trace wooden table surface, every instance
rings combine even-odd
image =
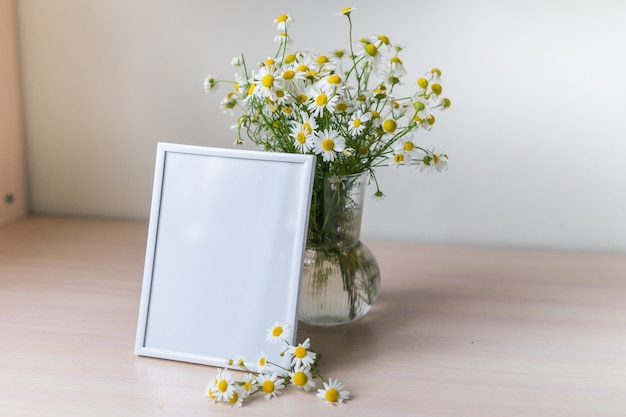
[[[433,246],[382,241],[366,241],[379,260],[383,276],[380,297],[370,314],[360,321],[333,331],[300,326],[297,339],[312,338],[312,349],[323,355],[321,366],[325,373],[340,379],[353,394],[349,402],[334,407],[301,390],[290,389],[276,400],[254,399],[238,410],[206,401],[203,390],[216,371],[212,367],[138,356],[133,354],[148,224],[141,222],[64,218],[30,217],[0,228],[0,416],[247,416],[282,415],[313,416],[560,416],[626,416],[626,256],[522,251]]]

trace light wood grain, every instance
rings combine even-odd
[[[323,355],[322,370],[344,382],[352,393],[351,401],[333,408],[309,394],[292,389],[273,401],[257,398],[238,410],[206,402],[202,390],[216,370],[211,367],[135,356],[133,352],[148,224],[138,222],[32,217],[0,228],[0,415],[14,416],[259,416],[263,415],[410,416],[626,416],[626,256],[617,256],[443,247],[380,241],[367,241],[379,260],[383,275],[381,295],[372,312],[359,322],[329,331],[300,325],[298,339],[312,338],[313,349]]]

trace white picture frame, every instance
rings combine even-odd
[[[159,142],[157,146],[157,154],[135,349],[137,355],[215,366],[225,366],[227,360],[242,356],[250,366],[263,354],[274,363],[282,363],[280,353],[286,345],[269,345],[266,340],[266,331],[277,322],[286,324],[291,330],[288,342],[293,344],[296,336],[299,287],[306,241],[306,232],[315,164],[314,156],[194,146]]]

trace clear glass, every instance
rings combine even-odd
[[[360,240],[360,232],[367,172],[343,177],[321,178],[315,180],[312,198],[311,210],[299,302],[299,320],[309,325],[330,327],[346,324],[362,317],[371,309],[378,294],[380,283],[380,270],[373,254]]]

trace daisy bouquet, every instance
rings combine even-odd
[[[267,151],[315,155],[316,164],[307,234],[307,256],[303,273],[303,287],[312,289],[306,298],[301,291],[300,319],[310,324],[320,324],[316,317],[333,317],[336,323],[344,323],[356,319],[369,310],[377,295],[380,276],[376,262],[359,243],[358,235],[362,213],[362,196],[366,183],[374,184],[374,198],[384,198],[376,177],[378,167],[416,167],[420,171],[439,172],[447,169],[448,157],[446,153],[421,145],[419,138],[432,129],[436,121],[435,112],[449,108],[451,102],[443,93],[440,69],[434,68],[413,78],[411,91],[407,94],[403,81],[407,73],[400,55],[403,49],[384,34],[353,40],[352,8],[345,8],[336,15],[347,20],[349,32],[347,48],[324,53],[293,49],[289,30],[294,21],[292,16],[282,13],[273,22],[278,32],[274,40],[277,44],[275,53],[256,65],[250,65],[242,54],[231,61],[236,70],[234,80],[223,80],[210,75],[205,78],[205,90],[211,93],[224,83],[233,86],[221,103],[223,111],[237,116],[235,144],[243,144],[250,141]],[[321,311],[338,302],[324,288],[339,275],[344,282],[333,286],[342,290],[349,299],[331,312]],[[310,306],[311,314],[303,314],[304,306]]]
[[[384,197],[376,179],[375,168],[386,164],[395,167],[413,165],[422,170],[438,172],[447,169],[447,154],[421,146],[418,142],[418,133],[430,130],[435,123],[434,111],[450,108],[450,100],[443,95],[440,70],[435,68],[416,78],[414,91],[407,95],[396,95],[407,72],[400,57],[401,47],[392,43],[386,35],[379,35],[354,41],[352,37],[352,8],[344,8],[337,15],[346,17],[349,25],[349,49],[336,49],[326,55],[303,50],[290,51],[291,39],[289,28],[294,21],[292,16],[283,13],[273,21],[278,32],[274,40],[278,45],[276,52],[258,65],[250,66],[242,55],[233,59],[232,63],[237,69],[234,80],[226,81],[210,75],[205,79],[205,90],[214,92],[222,82],[234,86],[221,103],[222,110],[231,113],[240,112],[236,125],[237,135],[235,143],[242,144],[248,139],[266,151],[313,154],[317,156],[316,178],[330,178],[366,172],[377,188],[373,197]]]

